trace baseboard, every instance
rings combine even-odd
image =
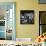
[[[30,38],[16,38],[16,41],[22,41],[27,42],[31,42],[33,40]]]

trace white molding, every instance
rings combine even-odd
[[[31,42],[32,40],[32,38],[16,38],[16,42],[17,40],[18,42],[21,41],[24,42],[22,41],[27,42]]]

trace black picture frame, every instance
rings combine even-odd
[[[34,24],[34,10],[20,10],[20,24]]]
[[[46,19],[44,21],[41,17],[45,18],[44,17],[46,18],[46,12],[46,11],[39,11],[39,35],[43,34],[45,31],[43,32],[44,31],[40,31],[40,26],[43,26],[41,27],[45,26],[46,28],[46,20],[45,22]],[[42,20],[43,20],[43,21],[42,22]],[[40,24],[40,22],[41,22],[41,23]],[[42,27],[42,29],[43,29],[43,28]]]
[[[38,0],[39,4],[46,4],[46,1],[42,0]],[[41,2],[42,1],[44,2]]]

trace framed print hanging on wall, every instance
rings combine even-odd
[[[34,10],[21,10],[20,13],[20,24],[34,24]]]

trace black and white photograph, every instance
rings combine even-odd
[[[21,10],[20,13],[20,24],[34,24],[34,11],[32,10]]]

